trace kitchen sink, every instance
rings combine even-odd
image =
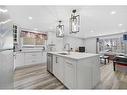
[[[57,53],[63,55],[68,55],[68,53]]]

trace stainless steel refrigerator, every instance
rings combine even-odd
[[[13,51],[13,33],[12,22],[9,16],[8,11],[6,8],[7,7],[1,6],[0,7],[0,89],[13,89],[13,79],[14,71],[13,67],[14,67]]]

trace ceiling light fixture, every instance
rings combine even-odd
[[[30,20],[34,19],[30,16],[27,18]]]
[[[113,15],[116,14],[116,11],[113,11],[109,14]]]
[[[59,24],[56,28],[56,37],[62,38],[63,36],[64,38],[64,25],[61,24],[62,21],[59,21]]]
[[[70,29],[71,29],[70,33],[75,33],[79,32],[80,18],[80,16],[76,14],[76,10],[72,10],[72,12],[70,20]]]
[[[89,32],[93,33],[95,31],[92,30]]]
[[[9,11],[6,9],[1,9],[0,7],[0,12],[3,12],[4,13]]]
[[[13,20],[9,19],[1,22],[0,21],[0,25],[3,24],[5,24]]]
[[[34,28],[34,30],[39,30],[36,28]]]
[[[123,24],[118,24],[119,27],[123,26]]]

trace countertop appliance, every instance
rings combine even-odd
[[[53,54],[49,53],[47,53],[47,71],[51,73],[53,73]]]
[[[85,47],[84,46],[80,46],[79,48],[79,52],[85,52]]]
[[[13,27],[12,21],[11,21],[7,12],[5,13],[1,11],[0,13],[0,24],[1,22],[0,27],[0,89],[13,89],[14,85],[13,83],[14,67],[13,51],[13,32],[12,29],[13,31],[12,27],[13,29],[12,25]],[[0,6],[0,9],[2,10],[6,10],[6,7],[2,6]]]

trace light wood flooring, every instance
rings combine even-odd
[[[46,64],[37,64],[39,65],[28,66],[30,67],[21,68],[17,70],[15,70],[14,83],[14,88],[17,89],[66,89],[62,83],[58,80],[51,74],[47,71],[47,69]]]
[[[35,65],[27,67],[22,68],[15,70],[14,85],[15,89],[66,89],[66,87],[58,80],[51,74],[45,69],[47,69],[46,64],[37,64],[39,65]],[[113,69],[112,64],[111,62],[107,64],[100,67],[101,75],[101,79],[100,83],[93,89],[127,89],[127,73],[119,72],[118,71],[114,72]]]

